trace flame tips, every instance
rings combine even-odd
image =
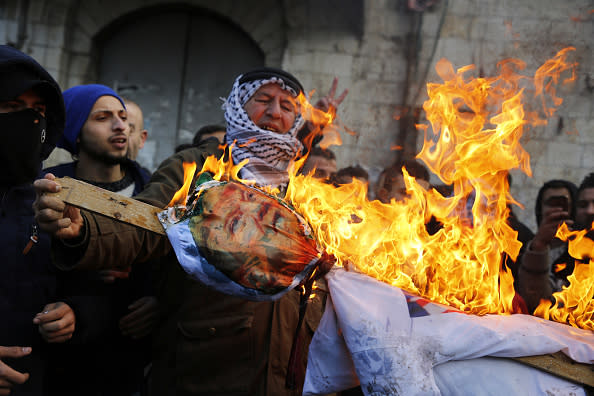
[[[174,195],[172,199],[168,205],[168,207],[172,207],[178,205],[185,206],[188,196],[189,190],[191,186],[197,166],[195,162],[187,163],[189,162],[183,162],[183,167],[184,171],[183,182],[182,187]]]

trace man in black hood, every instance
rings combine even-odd
[[[9,46],[0,46],[0,130],[3,140],[0,151],[3,168],[0,174],[0,264],[2,271],[0,282],[0,394],[23,395],[43,395],[43,372],[45,343],[61,343],[71,338],[75,325],[75,316],[71,307],[63,302],[55,302],[55,275],[49,260],[49,237],[38,235],[31,204],[36,196],[31,184],[41,170],[42,161],[47,158],[63,132],[65,116],[64,104],[60,88],[51,76],[32,58]]]

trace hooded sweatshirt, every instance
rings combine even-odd
[[[35,314],[42,311],[46,304],[55,302],[55,279],[54,270],[49,258],[49,237],[40,233],[36,235],[37,241],[27,253],[23,255],[23,250],[37,231],[33,215],[32,204],[36,194],[30,184],[16,185],[4,185],[0,190],[0,285],[0,346],[29,346],[33,348],[31,355],[16,359],[1,359],[14,369],[23,373],[27,372],[31,375],[25,384],[17,386],[12,390],[11,395],[43,395],[42,387],[45,345],[39,334],[37,326],[32,323]],[[9,46],[0,46],[0,102],[14,99],[24,92],[32,88],[46,100],[46,117],[45,138],[37,161],[40,169],[42,160],[47,158],[63,131],[65,118],[63,101],[60,89],[55,81],[34,59]],[[1,130],[5,137],[9,134],[17,140],[20,132]],[[7,159],[2,158],[6,164]]]

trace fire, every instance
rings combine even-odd
[[[189,190],[196,177],[208,171],[214,180],[235,180],[248,185],[254,185],[253,181],[241,179],[238,174],[240,169],[249,161],[247,159],[236,165],[230,161],[226,160],[224,155],[218,159],[214,156],[208,156],[200,170],[196,176],[197,166],[195,162],[183,162],[184,173],[182,186],[174,195],[167,207],[177,207],[181,209],[186,205],[188,198]],[[229,149],[229,157],[231,157],[232,145]]]
[[[507,176],[510,169],[519,169],[531,176],[528,154],[519,143],[526,127],[545,123],[537,112],[526,109],[524,103],[529,81],[534,82],[534,94],[539,97],[546,115],[553,114],[555,108],[546,106],[549,99],[555,107],[561,103],[554,90],[554,86],[566,71],[574,72],[576,64],[567,62],[570,48],[561,51],[537,71],[534,80],[520,74],[525,65],[516,59],[499,62],[499,76],[472,78],[473,65],[455,70],[447,60],[438,61],[436,69],[443,82],[427,84],[428,99],[423,106],[430,125],[418,125],[419,130],[424,130],[424,145],[417,157],[446,184],[453,186],[453,196],[445,197],[433,189],[427,191],[404,171],[408,197],[404,201],[387,204],[368,200],[366,185],[355,179],[352,184],[335,187],[309,176],[296,173],[304,159],[297,161],[289,166],[290,182],[284,198],[309,222],[320,246],[337,258],[338,265],[357,270],[390,284],[436,302],[449,305],[461,311],[481,315],[489,313],[509,314],[515,311],[512,302],[515,295],[512,275],[502,263],[505,254],[516,260],[521,246],[516,233],[507,223],[509,212],[508,205],[517,203],[510,194]],[[592,304],[588,298],[577,301],[576,295],[592,296],[592,289],[584,291],[583,287],[594,285],[592,271],[577,265],[573,280],[583,283],[578,294],[564,293],[564,306],[591,322]],[[330,135],[332,141],[339,141],[334,110],[324,113],[312,107],[304,96],[300,94],[299,101],[306,119],[316,126],[310,138],[317,134]],[[201,170],[213,173],[216,179],[227,178],[238,179],[238,172],[242,165],[210,157]],[[547,317],[576,325],[588,327],[585,319],[568,319],[550,309]],[[426,225],[432,218],[441,226],[430,234]]]
[[[388,283],[437,302],[447,304],[462,311],[481,315],[489,313],[512,313],[514,293],[512,274],[501,265],[504,253],[516,260],[521,245],[514,230],[507,224],[508,204],[516,202],[509,193],[507,174],[510,169],[518,168],[531,175],[529,157],[519,142],[525,127],[543,122],[536,112],[526,112],[523,104],[525,87],[528,78],[517,72],[525,67],[521,61],[509,60],[499,63],[500,74],[496,77],[472,78],[467,76],[474,66],[466,66],[455,71],[448,61],[440,60],[436,68],[444,83],[427,85],[428,99],[423,106],[430,124],[421,127],[425,132],[425,144],[418,156],[445,183],[453,186],[454,194],[445,198],[435,190],[426,191],[405,173],[405,182],[410,196],[405,201],[386,204],[365,199],[366,186],[357,182],[336,188],[306,176],[296,175],[292,177],[286,197],[311,224],[320,243],[344,266],[355,267],[360,271]],[[550,81],[557,82],[561,72],[575,68],[575,64],[565,62],[569,49],[565,49],[538,70],[536,93],[554,95]],[[443,225],[432,236],[424,225],[433,217]],[[561,103],[554,97],[555,106]],[[545,114],[553,111],[547,108]]]
[[[570,231],[564,222],[557,232],[556,236],[563,241],[568,241],[570,255],[576,259],[574,271],[568,278],[570,285],[559,292],[553,294],[556,301],[554,305],[549,301],[542,301],[535,311],[535,315],[586,329],[594,330],[594,245],[594,241],[586,236],[588,230]]]
[[[324,149],[332,145],[342,145],[342,140],[340,135],[341,125],[337,122],[336,115],[336,108],[331,107],[325,112],[312,106],[303,93],[300,93],[297,99],[300,106],[303,117],[308,121],[308,126],[311,130],[303,142],[306,147],[312,147],[314,138],[318,136],[323,137],[319,144]],[[311,97],[313,92],[308,95]]]
[[[558,106],[563,102],[562,98],[556,96],[556,87],[563,72],[567,70],[571,70],[571,76],[566,78],[564,81],[565,84],[573,82],[576,80],[575,70],[578,63],[569,63],[566,61],[567,53],[576,49],[573,47],[567,47],[559,52],[555,58],[548,60],[535,72],[534,83],[536,90],[536,96],[540,97],[543,104],[543,109],[547,109],[547,116],[550,117],[554,114],[556,107],[547,107],[546,100],[548,98],[553,101],[553,106]]]
[[[184,182],[180,190],[177,191],[168,205],[168,207],[173,207],[179,205],[185,205],[186,203],[190,187],[192,183],[194,174],[197,166],[195,162],[189,163],[185,162],[183,163],[184,175]]]
[[[245,184],[253,184],[253,181],[243,180],[238,176],[238,174],[241,168],[247,163],[247,159],[235,165],[230,161],[225,161],[224,157],[217,159],[213,156],[209,156],[206,160],[199,174],[206,172],[211,173],[214,180],[237,180]],[[231,157],[232,145],[229,150],[229,157]]]

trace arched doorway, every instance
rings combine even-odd
[[[251,68],[264,65],[264,54],[252,38],[230,21],[203,9],[186,7],[175,9],[151,8],[128,14],[109,25],[96,36],[94,44],[98,58],[98,81],[112,87],[120,94],[138,103],[143,110],[149,137],[144,149],[139,153],[138,162],[152,170],[163,160],[173,153],[176,145],[191,140],[195,132],[203,125],[224,122],[220,97],[225,97],[229,93],[234,77],[240,73]]]

